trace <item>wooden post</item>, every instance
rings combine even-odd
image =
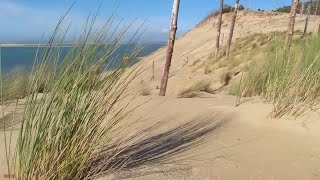
[[[174,46],[176,35],[178,20],[178,16],[179,10],[180,0],[174,0],[172,12],[171,23],[171,30],[169,36],[167,51],[163,76],[161,82],[159,95],[161,96],[165,96],[166,92],[169,75],[169,71],[170,69]]]
[[[293,0],[292,7],[291,6],[291,11],[289,19],[287,34],[285,44],[285,52],[288,52],[290,50],[293,36],[294,32],[295,20],[298,7],[300,0]]]
[[[155,72],[155,64],[153,60],[153,64],[152,68],[153,72],[152,79],[156,78],[155,77],[154,70]]]
[[[225,45],[224,44],[224,42],[225,36],[223,32],[222,36],[221,40],[222,38],[221,46]]]
[[[228,39],[227,43],[226,52],[227,58],[229,58],[230,51],[233,35],[235,23],[237,15],[237,13],[239,9],[239,4],[240,0],[236,0],[235,8],[233,14],[232,13],[231,25]]]
[[[308,24],[309,18],[311,11],[311,2],[308,6],[307,12],[307,16],[305,21],[305,25],[302,37],[303,39],[307,33]]]
[[[223,12],[224,0],[220,0],[220,10],[218,20],[217,30],[216,41],[216,47],[215,58],[217,59],[219,51],[220,45],[220,40],[221,30],[222,20]]]
[[[318,30],[318,34],[320,37],[320,25],[319,23]]]
[[[315,14],[313,15],[317,16],[318,15],[319,1],[320,0],[318,0],[316,6]],[[312,1],[311,0],[311,2],[312,2]]]
[[[304,14],[305,4],[304,2],[300,3],[303,4],[301,6],[300,15],[302,16]]]

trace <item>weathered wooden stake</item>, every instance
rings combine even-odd
[[[319,1],[320,0],[318,0],[316,6],[315,14],[313,15],[317,16],[318,15]]]
[[[304,15],[305,5],[305,4],[306,3],[302,2],[300,13],[301,16]]]
[[[302,37],[303,39],[307,33],[308,25],[309,18],[311,11],[311,2],[308,6],[307,12],[307,16],[305,21],[305,25]]]
[[[228,40],[227,42],[226,53],[227,58],[229,58],[230,51],[233,35],[235,23],[237,15],[237,13],[239,9],[239,4],[240,0],[236,0],[235,8],[233,13],[232,15],[231,24]]]
[[[222,20],[223,12],[224,0],[220,0],[220,10],[218,20],[217,30],[216,41],[216,47],[215,58],[217,59],[219,51],[220,45],[220,40],[221,30]]]
[[[154,74],[155,68],[155,64],[153,60],[153,67],[152,65],[153,72],[152,79],[156,78],[155,77],[155,72]]]
[[[166,92],[169,75],[169,71],[170,69],[174,46],[176,35],[178,20],[178,16],[179,10],[180,0],[174,0],[172,12],[171,23],[171,29],[168,42],[167,53],[165,63],[164,71],[160,87],[160,91],[159,95],[161,96],[165,96]]]
[[[289,20],[287,34],[285,44],[285,52],[288,52],[290,50],[293,36],[294,32],[295,20],[298,7],[300,0],[293,0],[292,7],[291,6],[291,11]]]

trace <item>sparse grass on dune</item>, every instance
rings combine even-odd
[[[198,92],[203,92],[214,93],[214,90],[209,86],[211,86],[211,82],[210,81],[202,80],[197,82],[191,86],[182,90],[178,93],[178,97],[181,98],[191,98],[196,97]]]
[[[231,48],[231,53],[229,58],[227,60],[224,56],[225,54],[224,50],[224,46],[219,53],[218,58],[219,59],[215,59],[213,55],[209,55],[207,60],[194,70],[195,71],[199,68],[204,68],[204,74],[209,74],[220,68],[227,68],[227,70],[231,70],[251,61],[254,60],[257,55],[261,54],[261,51],[264,51],[265,47],[264,45],[270,43],[271,40],[275,37],[280,36],[278,35],[283,34],[285,33],[275,32],[274,33],[264,34],[254,33],[247,37],[237,39],[233,44]]]
[[[291,115],[295,117],[299,116],[306,111],[317,107],[319,103],[320,83],[320,50],[320,36],[309,36],[305,39],[296,40],[292,49],[290,55],[285,55],[283,49],[283,38],[281,38],[274,40],[265,57],[262,61],[256,61],[252,63],[247,72],[241,85],[242,96],[253,96],[257,95],[262,96],[275,105],[270,117],[277,118],[287,115]]]
[[[139,66],[130,70],[127,69],[128,65],[137,58],[141,48],[137,45],[127,50],[124,54],[115,57],[115,52],[121,45],[122,38],[130,26],[121,29],[117,25],[115,29],[110,28],[114,25],[112,17],[99,31],[94,31],[94,16],[92,22],[88,22],[76,45],[62,61],[58,63],[61,48],[55,42],[63,42],[65,33],[60,36],[62,19],[59,24],[41,56],[36,58],[36,62],[30,76],[29,84],[27,90],[28,94],[20,132],[18,137],[15,161],[14,163],[16,179],[83,179],[90,178],[87,171],[90,161],[111,142],[119,144],[121,138],[110,134],[116,126],[125,120],[131,111],[126,108],[129,95],[128,87],[131,81],[140,73]],[[104,71],[111,64],[117,61],[119,65],[111,70]],[[43,96],[38,94],[39,88],[43,89]],[[129,44],[135,42],[137,37],[133,37]]]
[[[151,90],[152,90],[149,84],[148,84],[144,82],[142,82],[139,87],[138,90],[138,94],[143,96],[147,96],[151,94]]]

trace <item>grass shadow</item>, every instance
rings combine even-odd
[[[191,121],[166,131],[133,143],[124,147],[115,149],[116,148],[107,148],[103,151],[98,153],[98,155],[93,159],[85,172],[88,172],[83,176],[87,179],[93,179],[99,177],[105,176],[118,171],[128,171],[146,165],[166,163],[166,164],[170,163],[169,159],[181,154],[204,143],[208,136],[220,132],[230,119],[221,115],[215,115],[210,117],[199,119],[195,119]]]

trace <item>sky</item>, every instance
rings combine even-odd
[[[124,25],[134,22],[131,31],[134,32],[144,21],[143,28],[147,30],[142,35],[141,40],[145,42],[165,42],[168,35],[168,31],[170,27],[170,19],[173,0],[77,0],[64,22],[66,27],[71,23],[67,39],[71,40],[79,34],[83,28],[86,21],[87,17],[95,13],[101,2],[101,7],[96,22],[97,28],[105,23],[112,13],[115,13],[114,21],[122,21]],[[75,0],[0,0],[0,43],[19,42],[38,42],[45,37],[49,36],[56,25],[59,19],[66,11]],[[219,5],[219,0],[180,0],[180,6],[178,28],[178,36],[183,34],[192,28],[212,11],[218,9]],[[240,3],[249,8],[257,10],[258,9],[271,10],[291,3],[291,0],[240,0]],[[233,5],[236,0],[225,0],[225,4]]]

